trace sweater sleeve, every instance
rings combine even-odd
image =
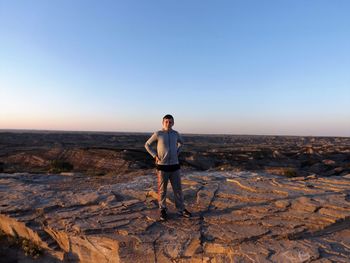
[[[154,158],[157,156],[157,152],[151,147],[153,143],[157,141],[157,134],[156,132],[146,141],[145,146],[145,148],[150,155]]]
[[[178,133],[178,137],[177,148],[177,153],[178,155],[181,151],[183,147],[184,143],[182,136]]]

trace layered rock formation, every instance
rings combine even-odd
[[[142,175],[138,174],[131,180],[118,182],[115,177],[89,177],[85,175],[73,174],[66,176],[51,174],[0,174],[0,228],[8,234],[25,237],[40,245],[45,251],[45,255],[38,259],[45,263],[45,257],[50,259],[46,262],[212,262],[347,262],[350,254],[350,175],[325,177],[315,176],[288,178],[264,173],[222,171],[204,172],[184,171],[183,187],[187,208],[193,212],[194,217],[190,219],[181,218],[176,215],[170,188],[169,200],[170,218],[165,222],[158,222],[156,195],[156,178],[151,170]]]
[[[185,200],[194,217],[190,219],[179,218],[175,212],[171,190],[169,196],[170,219],[166,222],[158,222],[156,183],[153,160],[145,151],[143,145],[150,134],[102,133],[0,132],[0,261],[9,262],[116,262],[347,262],[350,255],[350,138],[265,136],[203,135],[184,135],[186,146],[180,157],[184,173],[183,181]],[[17,238],[25,238],[41,247],[46,253],[33,261],[17,253],[11,245],[4,245],[1,238],[2,232]]]
[[[197,170],[234,170],[265,171],[269,173],[292,177],[297,176],[307,176],[315,173],[322,176],[345,175],[350,172],[350,138],[314,137],[262,136],[215,135],[192,135],[184,134],[185,146],[180,158],[181,163],[185,167]],[[0,133],[0,171],[9,173],[16,172],[24,172],[39,173],[67,171],[80,172],[85,174],[96,175],[114,174],[123,176],[127,173],[154,167],[153,161],[144,148],[144,143],[151,134],[97,133],[29,133]]]

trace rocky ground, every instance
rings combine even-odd
[[[183,178],[184,193],[188,209],[195,215],[190,220],[176,216],[171,193],[168,200],[171,217],[165,222],[158,222],[156,199],[156,181],[152,171],[146,175],[137,177],[128,183],[115,183],[113,178],[88,177],[80,175],[0,174],[0,190],[2,198],[0,202],[0,227],[5,233],[26,238],[40,245],[46,253],[38,258],[38,262],[82,262],[348,262],[350,254],[350,175],[343,176],[321,177],[314,176],[289,179],[272,175],[247,172],[187,172]]]
[[[259,136],[210,136],[186,135],[187,146],[181,156],[183,167],[183,189],[187,208],[193,212],[193,218],[188,219],[177,217],[170,186],[168,199],[170,218],[165,222],[158,222],[156,183],[152,161],[143,149],[143,144],[149,135],[70,133],[66,134],[44,133],[0,133],[0,253],[0,262],[195,262],[350,262],[350,138],[330,138]],[[18,244],[25,244],[25,249],[18,249]],[[7,235],[11,236],[11,242],[7,241]],[[34,246],[27,244],[28,239]],[[29,251],[30,256],[24,256]]]
[[[274,174],[290,176],[307,176],[315,173],[321,176],[344,175],[350,173],[350,138],[320,137],[264,136],[224,135],[196,135],[184,134],[185,146],[180,156],[180,161],[183,167],[190,168],[194,170],[237,170],[258,172],[263,171]],[[126,173],[153,168],[154,164],[152,159],[144,148],[144,143],[151,134],[99,133],[86,133],[22,132],[0,132],[0,172],[24,172],[39,173],[68,171],[79,172],[91,175],[113,175],[126,178]]]

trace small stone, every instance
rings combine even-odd
[[[284,209],[290,206],[290,201],[286,200],[279,200],[275,202],[275,206],[278,208]]]
[[[328,159],[326,159],[322,161],[325,165],[329,165],[330,166],[335,164],[335,161]]]

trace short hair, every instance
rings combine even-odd
[[[165,119],[170,119],[174,120],[173,116],[169,114],[168,114],[163,117],[163,121]]]

